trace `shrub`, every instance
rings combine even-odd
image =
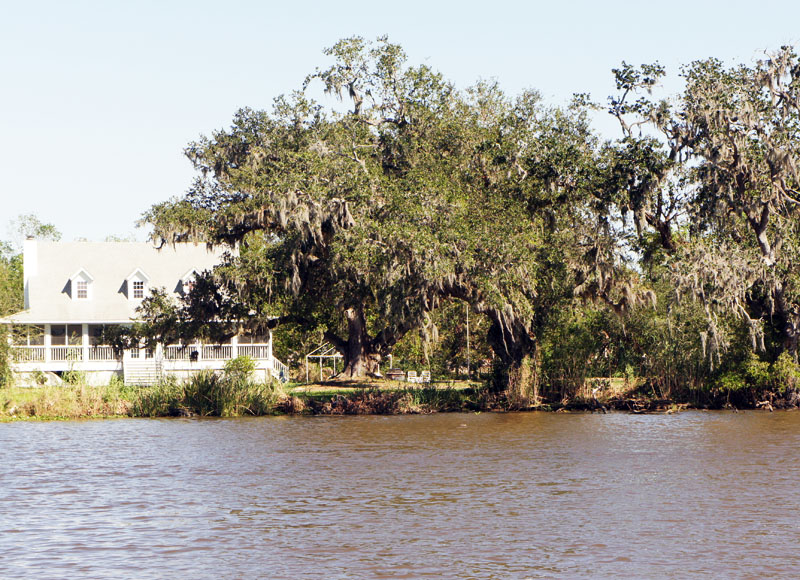
[[[239,357],[229,360],[225,363],[224,372],[225,377],[235,382],[247,381],[255,370],[255,361],[251,358],[247,356],[239,356]]]
[[[765,361],[760,360],[757,355],[751,352],[743,362],[742,367],[742,373],[747,383],[747,385],[757,390],[761,390],[769,388],[771,381],[770,365]]]
[[[775,387],[779,392],[783,393],[787,390],[796,390],[800,384],[800,366],[788,352],[784,351],[771,366],[770,371],[770,378]]]
[[[736,392],[746,388],[747,384],[744,377],[741,372],[734,370],[732,371],[728,371],[720,375],[719,376],[716,381],[716,385],[720,390],[728,392]]]
[[[184,399],[184,385],[173,376],[167,376],[154,386],[137,388],[132,397],[132,415],[137,416],[145,416],[149,417],[178,415],[185,408]]]
[[[72,369],[63,373],[61,377],[64,383],[71,385],[85,384],[86,375],[85,372]]]

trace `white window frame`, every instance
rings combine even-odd
[[[132,299],[139,300],[144,298],[145,287],[146,285],[144,280],[134,279],[136,280],[132,280]]]
[[[71,287],[71,299],[79,301],[86,301],[92,299],[92,290],[94,279],[85,269],[81,269],[70,277]],[[85,295],[81,295],[83,292]]]
[[[89,282],[79,278],[76,282],[76,299],[81,300],[88,300],[88,290]]]
[[[127,286],[127,291],[128,299],[132,302],[141,302],[147,295],[150,282],[149,276],[139,268],[137,268],[126,277]],[[142,285],[140,289],[136,288],[137,283]],[[139,295],[138,289],[141,293]]]

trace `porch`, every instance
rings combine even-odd
[[[159,345],[153,349],[137,348],[118,351],[110,346],[48,346],[40,345],[12,346],[12,357],[15,372],[22,376],[36,372],[60,374],[69,371],[83,372],[89,375],[96,375],[100,382],[107,381],[114,374],[123,377],[126,384],[152,385],[165,375],[186,377],[199,370],[222,370],[229,360],[245,355],[253,359],[257,376],[264,380],[271,378],[283,381],[288,379],[288,367],[273,357],[271,344],[240,344],[234,341],[228,344],[216,344],[196,343],[185,345]]]

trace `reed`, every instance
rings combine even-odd
[[[21,388],[7,388],[0,391],[0,418],[5,420],[37,418],[42,419],[68,419],[102,417],[116,417],[132,415],[131,391],[120,384],[114,383],[106,386],[90,386],[83,384],[53,387]]]
[[[212,371],[201,371],[182,382],[171,376],[154,386],[138,389],[134,397],[133,416],[186,416],[190,415],[231,417],[247,415],[266,415],[276,412],[277,405],[283,393],[278,384],[274,382],[264,383],[255,382],[240,373],[216,373]]]

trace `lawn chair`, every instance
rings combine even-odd
[[[419,381],[419,377],[417,376],[417,372],[413,370],[407,372],[406,381],[410,383],[418,383]]]
[[[431,372],[428,370],[424,370],[420,372],[419,382],[424,383],[430,383],[431,381]]]

